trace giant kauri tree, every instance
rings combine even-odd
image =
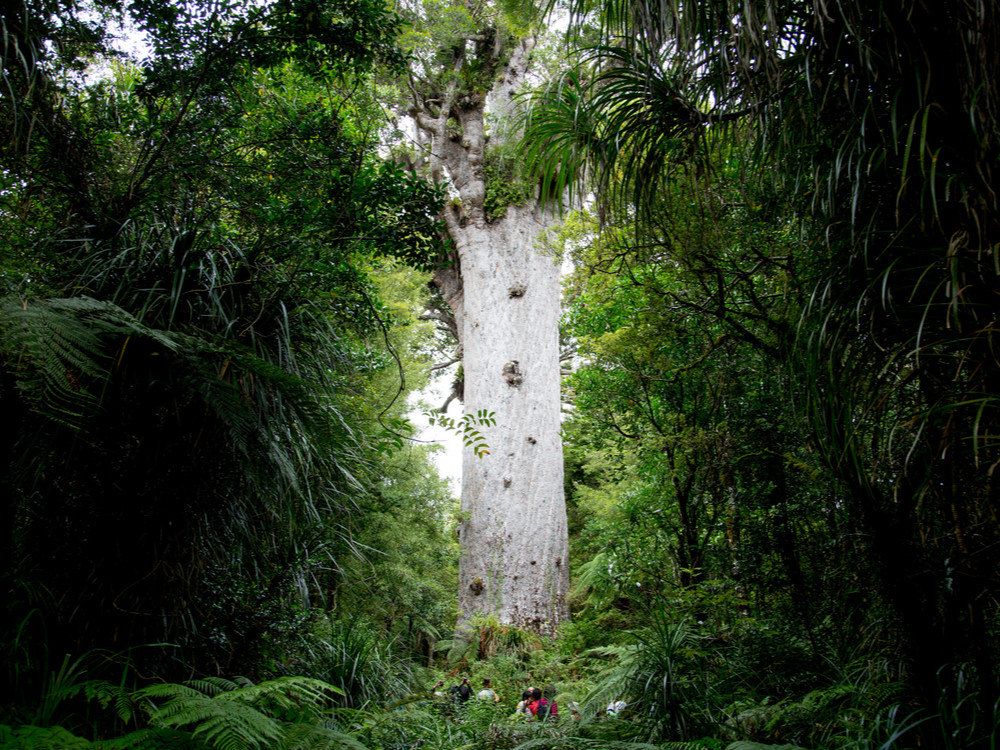
[[[477,614],[495,615],[500,622],[552,633],[567,616],[568,556],[560,426],[559,270],[554,259],[538,252],[534,242],[554,217],[540,206],[531,188],[515,188],[503,156],[503,135],[512,98],[530,71],[534,38],[515,34],[501,12],[485,3],[456,3],[424,8],[438,19],[435,26],[427,21],[426,53],[409,74],[410,112],[418,127],[419,160],[429,180],[452,194],[444,212],[451,254],[435,273],[435,282],[452,313],[460,345],[466,415],[495,414],[496,426],[481,426],[489,452],[466,447],[463,462],[459,631]]]

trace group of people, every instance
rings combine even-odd
[[[454,685],[448,689],[448,695],[458,704],[465,704],[470,700],[473,694],[473,690],[468,678],[464,678],[460,684]],[[492,688],[490,678],[483,679],[483,688],[476,693],[477,700],[487,700],[495,702],[499,702],[500,698]],[[436,698],[445,697],[445,693],[442,690],[444,686],[444,681],[439,681],[434,688],[434,694]]]
[[[522,694],[522,699],[517,705],[515,715],[526,721],[542,721],[556,718],[558,714],[558,704],[554,699],[556,690],[553,686],[547,686],[544,691],[538,688],[528,688]],[[460,683],[447,689],[447,694],[458,708],[472,700],[474,691],[468,678],[464,678]],[[490,678],[485,678],[482,683],[482,688],[474,694],[477,700],[498,703],[502,700],[492,687]],[[439,681],[434,688],[434,695],[438,698],[446,697],[443,681]]]
[[[541,721],[558,718],[558,705],[554,699],[555,689],[551,686],[546,688],[544,692],[538,688],[528,688],[522,694],[522,699],[518,704],[514,715],[526,721]]]

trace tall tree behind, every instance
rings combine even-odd
[[[559,270],[554,260],[538,253],[533,242],[552,220],[528,188],[518,191],[505,182],[501,133],[487,134],[487,101],[502,121],[510,99],[528,73],[534,41],[529,35],[518,39],[497,8],[483,3],[426,4],[424,14],[447,19],[428,35],[428,53],[410,73],[411,114],[417,122],[427,176],[454,196],[444,213],[452,248],[451,263],[438,269],[434,280],[454,314],[464,373],[465,413],[495,412],[497,425],[484,430],[490,453],[481,457],[469,446],[464,452],[458,632],[477,613],[495,614],[501,622],[552,632],[567,615],[568,551],[560,429]],[[496,205],[495,195],[505,184],[510,205]]]

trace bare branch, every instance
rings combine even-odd
[[[446,362],[438,364],[433,365],[429,368],[431,372],[444,369],[456,363],[462,361],[458,358],[453,358]]]
[[[452,401],[456,399],[458,395],[454,390],[447,398],[443,405],[440,407],[439,411],[442,413],[446,413],[449,406]]]

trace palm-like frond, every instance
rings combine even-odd
[[[594,110],[593,118],[602,123],[598,162],[601,166],[598,183],[598,191],[612,200],[631,201],[634,206],[650,206],[673,166],[690,165],[703,169],[706,155],[702,144],[708,125],[713,122],[713,115],[701,111],[696,103],[688,100],[689,93],[676,78],[677,73],[664,68],[652,50],[644,46],[634,49],[618,46],[595,48],[593,55],[603,69],[594,82],[594,92],[590,105]]]
[[[131,315],[114,304],[85,297],[39,300],[0,299],[0,356],[8,368],[17,368],[20,386],[36,408],[56,418],[72,422],[81,418],[88,407],[93,408],[98,403],[101,385],[109,372],[114,352],[107,347],[106,338],[114,335],[122,342],[132,335],[148,337],[169,350],[179,347],[171,337],[142,325]]]
[[[325,633],[314,656],[317,669],[327,684],[335,686],[338,694],[337,702],[343,707],[359,709],[409,693],[410,666],[394,652],[393,643],[372,628],[359,616],[347,619],[327,623],[330,632]]]
[[[541,200],[562,202],[564,192],[581,193],[588,170],[593,176],[596,195],[603,204],[619,206],[629,205],[648,213],[656,203],[655,197],[677,169],[701,171],[708,169],[708,140],[745,113],[733,112],[710,96],[692,95],[690,72],[668,63],[666,54],[656,52],[641,40],[632,46],[606,45],[586,49],[579,68],[569,71],[560,81],[528,97],[523,122],[522,150],[534,176],[541,185]]]
[[[684,622],[674,622],[660,606],[649,611],[648,626],[631,632],[632,642],[605,650],[616,657],[616,663],[607,670],[584,701],[587,712],[592,715],[598,713],[609,701],[623,698],[632,706],[637,706],[648,725],[651,734],[661,739],[685,739],[693,727],[692,715],[701,710],[699,704],[707,699],[705,688],[698,681],[698,670],[695,664],[696,648],[691,631]]]
[[[559,81],[529,96],[519,124],[522,133],[521,148],[531,174],[540,184],[540,200],[544,203],[556,202],[562,209],[564,198],[572,203],[574,195],[582,193],[587,166],[593,158],[599,135],[598,124],[587,101],[589,87],[580,71],[571,70]]]

